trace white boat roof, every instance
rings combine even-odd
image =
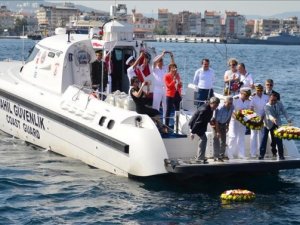
[[[39,41],[37,45],[39,45],[43,47],[56,49],[63,52],[67,52],[65,51],[73,44],[80,41],[87,40],[88,40],[88,36],[85,34],[70,34],[70,42],[68,42],[68,35],[66,34],[62,34],[60,35],[56,35],[43,39],[40,41]]]

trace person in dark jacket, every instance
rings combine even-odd
[[[207,159],[205,159],[205,154],[207,142],[207,137],[205,133],[207,130],[207,126],[209,122],[210,122],[213,115],[214,110],[217,108],[220,102],[219,98],[215,97],[211,97],[209,101],[209,103],[204,104],[200,107],[198,109],[193,115],[189,123],[191,134],[191,139],[193,140],[196,133],[198,135],[200,139],[199,141],[199,145],[197,153],[196,160],[201,161],[203,161],[203,163],[206,163]]]
[[[102,56],[102,51],[98,50],[100,51],[96,51],[96,59],[91,65],[91,75],[92,87],[94,91],[99,91],[100,93],[105,91],[108,81],[108,76],[107,69],[105,65],[105,63],[102,59],[103,55]]]

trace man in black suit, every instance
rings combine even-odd
[[[107,70],[105,64],[105,63],[102,58],[102,51],[100,50],[98,51],[96,51],[96,59],[91,65],[91,73],[92,87],[94,91],[104,92],[106,88],[108,81],[108,77]]]
[[[214,110],[217,108],[220,102],[219,98],[215,97],[211,97],[208,103],[201,105],[198,109],[193,115],[189,123],[191,133],[191,137],[192,141],[194,139],[194,135],[197,134],[198,135],[200,139],[199,141],[199,145],[197,153],[196,160],[201,161],[203,161],[203,163],[206,163],[205,154],[207,142],[207,137],[205,133],[206,132],[208,123],[210,122],[213,115]]]
[[[280,101],[280,94],[277,92],[273,90],[273,87],[274,83],[272,79],[267,79],[265,82],[265,87],[264,94],[269,95],[269,96],[273,93],[277,94],[278,97],[277,100]]]

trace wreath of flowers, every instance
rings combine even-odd
[[[228,190],[222,193],[220,197],[222,200],[231,201],[250,201],[255,199],[255,193],[248,190],[238,189],[234,189],[232,190]]]
[[[263,121],[262,121],[260,116],[256,114],[253,110],[247,109],[242,109],[235,113],[236,117],[237,120],[245,126],[252,130],[258,130],[262,129],[263,125]]]
[[[274,130],[274,136],[278,137],[278,138],[291,140],[292,139],[299,139],[300,141],[300,128],[292,126],[286,125],[284,125],[278,128],[279,129]]]

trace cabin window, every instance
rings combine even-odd
[[[49,52],[48,55],[48,57],[53,58],[55,57],[55,53],[51,52]]]
[[[108,129],[112,129],[115,123],[115,121],[114,120],[110,120],[108,123],[107,127]]]
[[[102,116],[99,121],[99,125],[102,126],[103,126],[104,123],[107,117],[103,116]]]
[[[29,55],[27,59],[26,58],[26,63],[33,61],[40,50],[37,48],[35,47],[29,51]]]
[[[89,63],[91,61],[91,57],[89,53],[83,50],[79,50],[76,54],[76,64],[79,65],[85,65]]]
[[[122,59],[122,50],[118,49],[115,49],[115,57],[117,61],[123,60]]]

